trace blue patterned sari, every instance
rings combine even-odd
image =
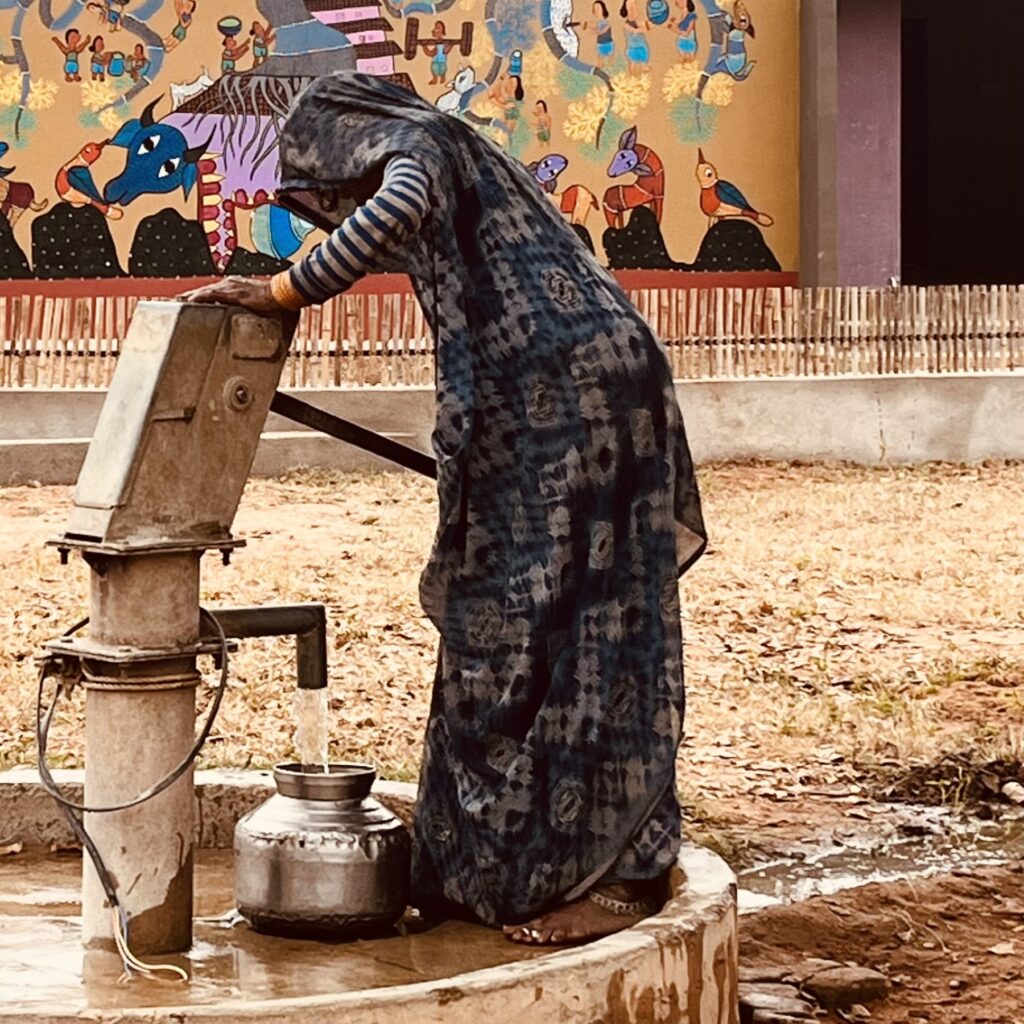
[[[656,878],[674,863],[681,836],[674,774],[684,709],[678,578],[704,551],[705,534],[693,468],[665,351],[612,276],[597,263],[524,168],[471,128],[406,92],[368,76],[343,73],[315,81],[296,102],[281,134],[282,189],[294,194],[364,198],[373,192],[390,157],[411,154],[430,173],[432,210],[417,235],[375,269],[409,273],[436,338],[437,420],[433,443],[438,463],[440,522],[420,587],[422,605],[441,634],[414,829],[414,889],[421,908],[458,905],[489,924],[521,922],[602,882]],[[348,212],[344,200],[323,205]]]

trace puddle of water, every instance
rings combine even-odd
[[[509,943],[500,932],[461,922],[449,922],[426,931],[411,921],[407,933],[368,941],[330,943],[279,938],[255,934],[231,912],[231,851],[200,851],[196,871],[197,909],[208,915],[195,920],[193,950],[186,956],[156,958],[181,965],[192,975],[189,983],[134,978],[127,984],[120,983],[121,961],[114,954],[81,950],[78,883],[82,865],[79,859],[29,853],[0,860],[0,1018],[16,1015],[218,1003],[336,993],[427,981],[538,956],[542,953]]]
[[[793,850],[793,855],[758,865],[739,874],[739,912],[750,912],[767,906],[796,902],[818,895],[827,895],[875,882],[888,882],[1002,864],[1024,856],[1024,815],[1011,813],[998,822],[961,818],[942,808],[878,807],[878,826],[866,825],[862,832],[845,833],[834,842],[804,845]]]
[[[65,1012],[185,1005],[209,1005],[231,1000],[277,999],[371,989],[427,981],[537,955],[509,944],[499,932],[451,921],[426,932],[363,942],[337,944],[277,938],[255,934],[246,925],[217,918],[195,921],[193,950],[186,956],[158,957],[161,962],[174,962],[187,969],[192,979],[187,983],[136,978],[121,983],[121,961],[110,952],[82,952],[77,917],[6,918],[0,936],[0,991],[14,995],[13,1001],[5,996],[3,1014]]]

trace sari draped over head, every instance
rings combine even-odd
[[[412,155],[431,177],[431,212],[416,236],[379,258],[376,269],[409,273],[436,339],[437,421],[432,440],[438,463],[439,526],[420,583],[421,603],[441,635],[414,825],[414,892],[421,908],[459,904],[487,923],[514,923],[581,893],[596,881],[656,878],[675,861],[681,835],[674,771],[684,712],[678,578],[704,551],[705,533],[690,454],[665,351],[615,280],[599,265],[526,170],[469,126],[400,88],[347,71],[315,81],[297,99],[281,133],[281,203],[330,230],[375,190],[391,157]]]

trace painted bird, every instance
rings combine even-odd
[[[738,217],[747,217],[763,227],[773,226],[774,220],[768,214],[755,210],[739,189],[731,183],[720,179],[715,167],[705,159],[703,152],[699,148],[696,176],[701,189],[700,205],[703,212],[709,219],[709,226],[714,226],[720,219]]]
[[[100,143],[88,142],[74,158],[59,169],[55,182],[55,188],[61,200],[75,207],[93,206],[110,219],[120,219],[123,215],[123,210],[118,206],[105,202],[99,189],[95,183],[90,168],[99,158],[108,142],[104,141]]]

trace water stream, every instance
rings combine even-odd
[[[328,731],[328,688],[312,689],[299,688],[295,691],[294,704],[295,734],[295,747],[300,763],[306,766],[322,765],[324,773],[329,772]]]

